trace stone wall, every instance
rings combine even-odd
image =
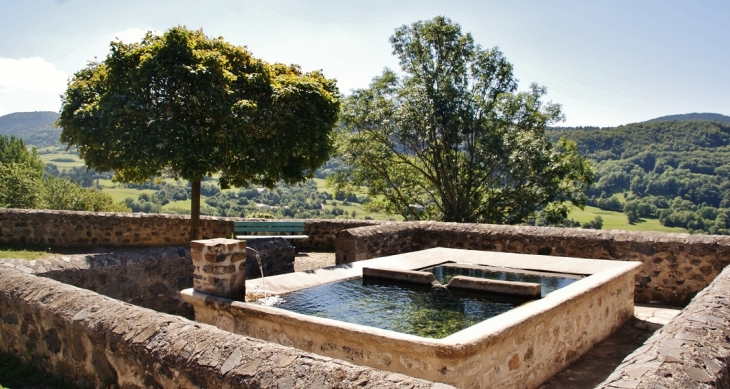
[[[22,209],[0,209],[0,244],[19,246],[23,245],[45,247],[148,247],[185,246],[189,245],[189,215],[171,215],[127,213],[83,212]],[[221,218],[209,217],[201,217],[201,228],[205,238],[229,237],[232,231],[232,222]]]
[[[165,387],[248,388],[350,388],[386,388],[397,387],[420,388],[442,388],[446,386],[348,363],[232,334],[204,324],[128,304],[53,280],[24,273],[16,269],[0,268],[0,346],[0,350],[17,355],[39,367],[71,382],[81,388],[106,387],[114,384],[122,388]]]
[[[194,317],[192,307],[180,298],[179,291],[192,286],[192,276],[193,270],[189,247],[179,247],[121,251],[110,253],[98,253],[78,255],[55,255],[43,260],[0,260],[0,268],[14,268],[27,274],[32,274],[53,279],[80,288],[87,289],[118,300],[158,311],[190,318]]]
[[[623,362],[608,379],[597,387],[602,388],[628,388],[651,389],[674,388],[730,388],[730,268],[723,271],[708,287],[698,294],[686,308],[676,318],[659,330],[632,354],[625,358]]]
[[[180,246],[165,248],[153,248],[84,254],[53,255],[48,258],[40,260],[0,259],[0,268],[14,268],[23,272],[53,279],[80,288],[87,289],[118,300],[165,313],[177,315],[192,319],[194,315],[192,307],[180,298],[179,291],[193,286],[193,267],[190,255],[190,247]],[[294,255],[292,246],[285,241],[278,239],[251,240],[249,245],[260,253],[265,274],[269,276],[293,272]],[[251,279],[260,277],[260,270],[254,254],[249,250],[246,257],[246,277]]]
[[[643,262],[644,266],[636,279],[636,302],[658,302],[675,305],[686,305],[693,296],[707,286],[730,262],[730,236],[717,236],[639,232],[515,226],[427,222],[391,222],[379,225],[345,230],[337,234],[336,246],[338,264],[436,247],[561,256]]]
[[[604,259],[642,261],[645,266],[637,279],[636,300],[643,302],[654,301],[683,306],[710,282],[730,261],[730,237],[644,232],[610,231],[535,227],[423,222],[390,222],[355,220],[304,220],[308,239],[291,242],[300,250],[337,251],[338,263],[342,263],[434,247],[442,247]],[[0,244],[16,246],[20,245],[87,248],[98,246],[121,248],[135,247],[188,246],[188,216],[147,214],[77,212],[63,211],[0,209]],[[234,218],[201,217],[204,238],[231,237]]]
[[[335,250],[336,234],[343,230],[354,228],[379,225],[385,223],[384,221],[364,220],[326,219],[304,219],[305,225],[305,234],[309,236],[309,239],[301,240],[293,240],[292,242],[298,249],[309,250],[327,251],[331,252]]]
[[[66,248],[80,247],[84,248],[97,247],[151,247],[184,246],[190,245],[188,231],[189,215],[180,215],[60,211],[0,208],[0,245]],[[350,220],[309,219],[305,221],[305,234],[309,235],[308,239],[291,241],[298,248],[304,250],[334,251],[335,234],[343,229],[375,225],[383,222],[362,220]],[[233,221],[246,219],[201,216],[201,228],[204,239],[231,237],[233,230]]]

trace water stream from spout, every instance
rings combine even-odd
[[[251,250],[255,253],[255,257],[257,261],[260,270],[262,283],[262,286],[264,290],[264,299],[268,298],[267,297],[267,294],[265,282],[265,278],[263,270],[263,268],[260,256],[257,250],[254,249],[250,247],[246,247],[247,250]]]
[[[262,264],[261,258],[257,250],[250,247],[245,247],[249,250],[253,251],[259,267],[261,275],[262,287],[264,291],[264,297],[258,300],[259,303],[263,305],[269,305],[267,306],[275,305],[281,302],[283,300],[278,296],[268,296],[265,281],[265,277]]]

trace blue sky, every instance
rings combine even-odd
[[[327,77],[336,78],[343,94],[365,86],[386,67],[398,68],[388,40],[396,27],[443,14],[458,23],[484,47],[499,46],[514,67],[522,89],[534,82],[547,87],[549,100],[562,104],[567,120],[563,125],[586,125],[609,126],[641,121],[664,115],[694,112],[714,112],[730,115],[730,0],[675,1],[671,0],[541,1],[345,1],[149,0],[145,1],[65,0],[0,0],[0,115],[19,111],[58,110],[67,78],[96,57],[102,60],[108,51],[108,43],[117,37],[125,41],[139,40],[146,29],[162,31],[177,25],[203,29],[207,35],[222,36],[233,44],[245,46],[257,57],[270,62],[300,63],[304,70],[322,69]]]

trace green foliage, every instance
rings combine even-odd
[[[716,221],[718,215],[724,215],[730,204],[730,125],[717,122],[698,121],[635,123],[614,128],[549,131],[549,137],[564,136],[575,140],[581,153],[596,161],[596,186],[586,191],[588,205],[593,205],[605,210],[622,211],[630,224],[639,223],[645,218],[658,218],[665,227],[681,227],[697,233],[728,234],[722,220]],[[617,193],[626,196],[626,204],[621,204],[616,197]]]
[[[39,157],[35,148],[29,151],[26,147],[23,140],[14,136],[0,135],[0,206],[15,208],[37,208],[42,202],[41,196],[43,163]]]
[[[614,160],[631,158],[648,151],[655,154],[659,152],[672,152],[676,153],[698,151],[728,146],[730,142],[730,124],[704,121],[687,121],[681,122],[664,122],[638,123],[597,130],[552,130],[547,132],[548,138],[554,141],[561,137],[565,137],[576,141],[580,154],[594,160],[600,161],[610,159]],[[655,155],[657,162],[662,156]]]
[[[42,203],[41,189],[43,185],[40,172],[36,169],[26,164],[20,163],[10,162],[0,164],[0,207],[19,208],[39,208]]]
[[[570,204],[583,205],[582,193],[591,182],[593,174],[588,163],[578,153],[574,143],[562,140],[555,143],[548,142],[544,135],[545,126],[563,118],[559,105],[541,102],[546,90],[534,84],[525,92],[518,92],[511,65],[497,48],[485,50],[474,43],[471,35],[462,33],[459,25],[443,17],[399,28],[391,38],[394,54],[398,56],[403,75],[387,69],[367,89],[357,90],[346,100],[343,112],[344,127],[339,141],[347,169],[336,173],[332,180],[342,190],[351,193],[365,189],[374,201],[370,205],[407,218],[465,222],[519,223],[539,209],[555,202],[553,211],[565,218]]]
[[[83,188],[76,184],[71,182],[66,179],[50,176],[46,176],[43,181],[43,207],[49,209],[63,210],[84,211],[129,212],[128,208],[119,204],[114,204],[110,196],[96,189]]]
[[[339,96],[334,80],[327,79],[319,72],[304,73],[295,65],[270,64],[252,57],[246,49],[183,27],[175,27],[160,36],[149,34],[139,43],[111,42],[111,52],[102,63],[93,62],[75,74],[64,96],[58,125],[62,127],[61,141],[78,147],[80,155],[90,167],[102,171],[114,170],[116,181],[141,183],[162,173],[194,182],[191,236],[197,235],[199,194],[195,189],[205,177],[217,174],[222,188],[245,186],[250,182],[270,186],[281,180],[288,183],[299,182],[313,176],[315,169],[328,160],[332,145],[331,133],[336,123],[339,109]]]
[[[596,216],[593,220],[581,224],[581,228],[588,229],[602,229],[603,225],[603,218],[600,216]]]
[[[115,205],[109,196],[97,190],[85,189],[67,180],[48,175],[43,179],[44,166],[34,147],[31,151],[26,148],[22,139],[1,135],[0,140],[0,206],[15,208],[42,208],[64,210],[93,211],[128,211],[125,207]]]
[[[13,163],[24,164],[33,170],[42,173],[44,166],[43,162],[38,155],[36,148],[29,150],[26,148],[25,143],[22,138],[15,137],[14,135],[8,136],[4,135],[0,135],[0,164]]]

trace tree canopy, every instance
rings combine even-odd
[[[139,43],[112,42],[110,52],[103,62],[92,62],[73,76],[64,95],[58,125],[62,127],[61,141],[78,146],[79,153],[89,167],[102,171],[114,170],[116,181],[142,183],[162,173],[192,181],[191,239],[199,237],[200,180],[217,173],[222,188],[252,183],[270,186],[281,180],[292,184],[313,176],[314,170],[328,160],[332,147],[331,133],[337,121],[339,106],[339,94],[334,80],[326,79],[319,71],[303,73],[297,65],[271,64],[253,57],[245,48],[229,44],[222,38],[209,38],[202,32],[176,26],[159,37],[150,33]]]
[[[42,186],[42,176],[44,165],[35,148],[28,150],[23,140],[14,136],[0,135],[0,207],[23,208],[37,208],[42,202],[41,192]]]
[[[474,43],[472,36],[461,32],[460,26],[443,17],[398,28],[390,40],[401,67],[401,74],[388,69],[374,79],[369,88],[358,90],[345,100],[340,141],[345,160],[352,168],[332,177],[340,188],[365,188],[387,210],[410,219],[426,219],[463,222],[520,223],[540,208],[555,219],[567,215],[568,204],[583,205],[584,191],[593,180],[590,165],[578,155],[574,142],[561,140],[554,144],[546,140],[544,132],[547,125],[562,119],[561,106],[541,101],[547,90],[534,84],[519,93],[512,66],[497,48],[485,49]]]

